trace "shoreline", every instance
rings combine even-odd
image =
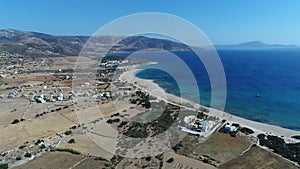
[[[242,127],[246,127],[252,129],[255,133],[252,135],[257,136],[257,134],[270,134],[275,135],[282,138],[287,142],[293,143],[300,141],[292,138],[290,136],[300,135],[300,131],[285,128],[265,123],[258,122],[239,117],[223,111],[212,108],[207,107],[194,102],[174,95],[167,92],[152,80],[148,80],[139,78],[134,75],[141,70],[136,67],[141,65],[134,65],[132,66],[125,67],[126,71],[120,75],[119,80],[124,81],[133,85],[137,86],[151,94],[161,100],[175,104],[180,105],[188,109],[196,110],[202,107],[209,109],[209,113],[206,113],[210,116],[214,116],[220,119],[226,119],[227,122],[232,123],[239,123]],[[189,104],[193,106],[193,108],[186,107],[184,104]],[[154,61],[149,64],[156,64]]]

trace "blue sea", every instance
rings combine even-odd
[[[226,79],[227,89],[227,93],[225,111],[231,114],[252,120],[265,123],[276,125],[295,130],[300,130],[300,50],[294,49],[280,49],[276,50],[218,50],[217,52],[223,65]],[[156,65],[149,65],[140,67],[142,70],[135,76],[145,79],[151,79],[169,93],[180,96],[179,88],[176,82],[168,72],[162,71],[162,68],[167,68],[170,70],[176,70],[177,76],[181,76],[185,80],[180,85],[186,86],[185,95],[181,96],[209,107],[211,102],[211,85],[208,74],[205,67],[194,53],[190,51],[173,52],[179,58],[189,67],[196,79],[201,99],[197,98],[198,94],[193,91],[188,90],[191,86],[189,79],[184,73],[180,71],[180,62],[173,62],[169,55],[164,55],[164,53],[146,54],[139,57],[158,62]],[[261,97],[254,97],[258,95]]]

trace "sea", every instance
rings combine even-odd
[[[266,123],[300,131],[300,49],[292,49],[240,50],[235,49],[231,50],[216,50],[223,67],[226,80],[226,97],[224,111],[237,116],[251,120]],[[141,71],[136,74],[136,77],[152,80],[169,93],[197,102],[205,106],[211,107],[212,92],[211,83],[206,67],[193,51],[178,51],[173,53],[180,61],[176,61],[167,54],[163,52],[156,52],[144,54],[134,54],[133,58],[137,56],[159,63],[151,65],[140,66]],[[181,71],[183,63],[190,69],[197,84],[191,83],[190,76],[187,76],[185,71]],[[174,74],[182,79],[179,84],[174,78]],[[198,93],[193,90],[188,90],[196,85],[198,89]],[[179,89],[184,87],[185,91]],[[164,70],[171,70],[171,73]],[[130,54],[122,54],[128,56]]]

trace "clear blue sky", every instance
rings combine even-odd
[[[257,40],[263,41],[269,43],[292,44],[300,45],[300,0],[214,0],[153,0],[149,1],[143,0],[47,0],[5,0],[1,1],[0,20],[0,29],[10,28],[28,31],[34,31],[58,35],[91,35],[102,26],[109,22],[122,16],[139,12],[158,12],[169,13],[183,18],[191,22],[202,30],[214,44],[231,44],[248,41]]]

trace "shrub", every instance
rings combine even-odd
[[[47,147],[43,144],[38,148],[43,149],[45,149]]]
[[[54,148],[50,150],[52,151],[67,152],[68,152],[72,154],[78,155],[82,154],[78,151],[68,148]]]
[[[209,163],[209,160],[205,158],[203,161],[203,163]]]
[[[73,133],[71,132],[73,131],[69,130],[64,133],[65,135],[69,135]]]
[[[4,164],[0,164],[0,169],[8,169],[8,164],[6,163]]]
[[[232,137],[236,137],[236,133],[235,132],[231,132],[230,135]]]
[[[95,157],[94,161],[95,160],[104,161],[109,161],[105,159],[106,158],[100,157]]]
[[[16,158],[17,161],[21,160],[21,157],[19,156],[17,157]]]
[[[175,160],[172,158],[169,159],[165,162],[170,163],[171,163]]]
[[[300,135],[296,135],[294,136],[290,137],[296,139],[300,140]]]
[[[146,161],[150,161],[151,159],[151,157],[146,157],[145,159]]]
[[[27,146],[23,145],[18,148],[21,149],[22,149],[26,147]]]
[[[120,122],[120,119],[118,118],[116,119],[111,119],[107,120],[107,123],[112,124],[112,123],[116,123]]]
[[[247,135],[252,134],[255,132],[251,129],[244,127],[240,129],[241,132]]]
[[[75,139],[71,139],[67,142],[70,144],[71,144],[75,143]]]
[[[145,108],[148,108],[146,109],[151,108],[151,102],[147,101],[146,103],[145,101]]]
[[[43,142],[43,140],[39,140],[39,138],[35,143],[35,145],[37,145]]]
[[[26,152],[24,156],[25,157],[29,158],[33,155],[31,153],[27,152]]]
[[[11,124],[16,124],[20,122],[18,119],[14,119]]]

